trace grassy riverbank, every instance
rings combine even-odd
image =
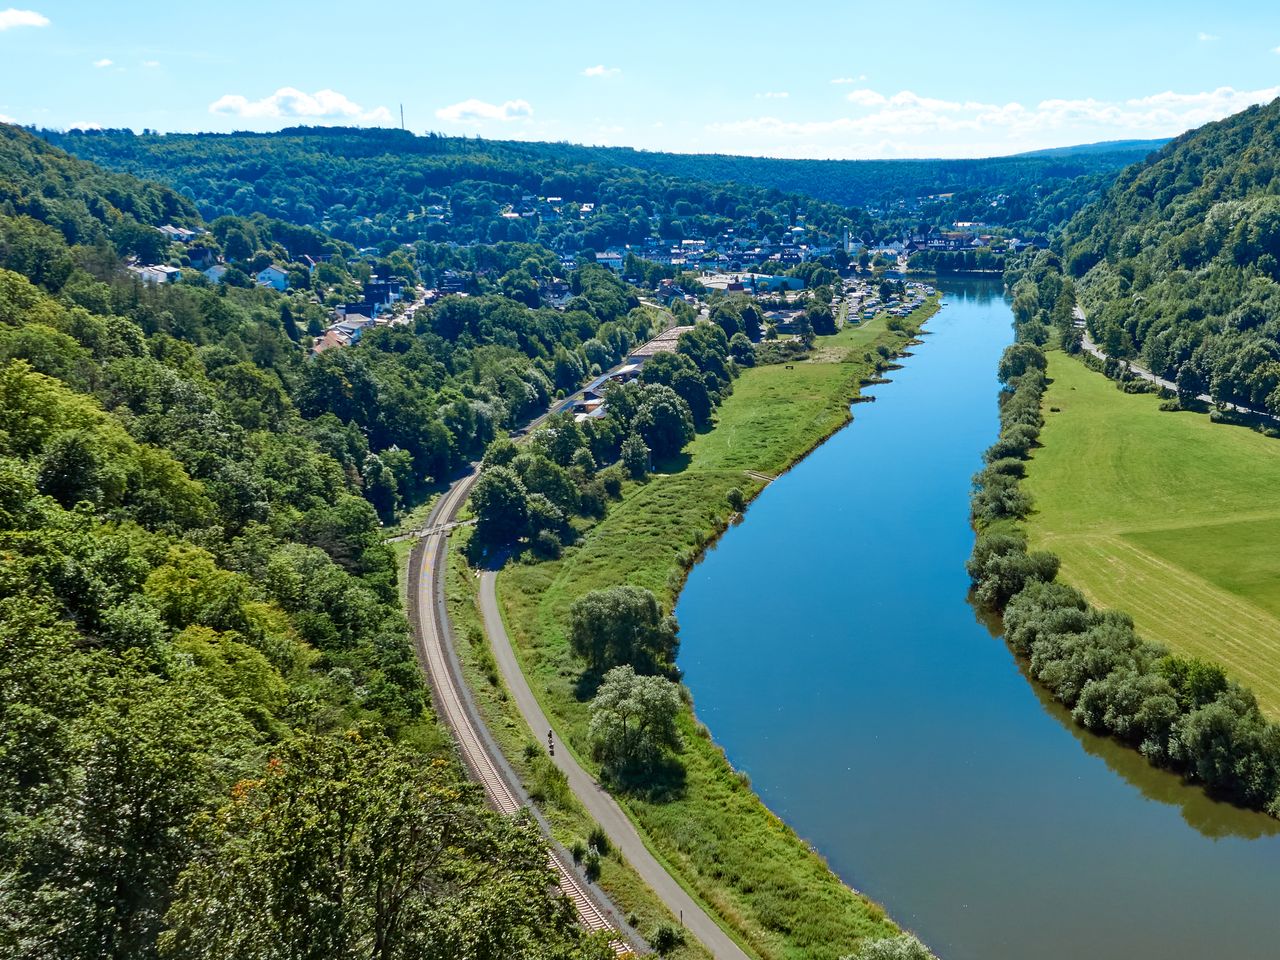
[[[764,483],[752,474],[777,475],[848,420],[847,405],[863,379],[872,374],[878,345],[896,353],[907,344],[910,334],[888,329],[883,317],[819,340],[815,359],[746,370],[719,411],[715,428],[697,437],[677,464],[640,485],[628,485],[620,502],[558,561],[510,566],[498,579],[508,629],[530,681],[561,737],[591,770],[587,739],[587,703],[577,683],[582,668],[567,648],[566,626],[570,604],[589,590],[627,583],[650,588],[670,610],[689,566],[732,517],[726,494],[735,487],[752,497]],[[753,952],[764,958],[833,958],[849,953],[859,938],[891,934],[895,928],[879,907],[848,889],[796,835],[761,804],[744,777],[735,772],[689,710],[681,719],[685,781],[676,797],[659,802],[635,797],[619,798],[656,853],[691,892],[711,907],[730,931]],[[907,321],[912,330],[934,310],[932,303]]]
[[[1034,547],[1054,551],[1062,560],[1061,579],[1082,589],[1097,607],[1122,609],[1131,615],[1140,634],[1173,649],[1221,663],[1235,679],[1253,689],[1265,714],[1280,719],[1280,551],[1280,508],[1266,496],[1280,484],[1280,444],[1251,430],[1215,424],[1202,414],[1161,412],[1155,396],[1123,394],[1111,381],[1060,352],[1049,353],[1049,386],[1043,401],[1045,424],[1024,482],[1036,508],[1026,525]]]

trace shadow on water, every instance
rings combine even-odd
[[[1210,839],[1232,838],[1252,839],[1280,835],[1280,821],[1264,814],[1216,800],[1196,785],[1188,783],[1177,773],[1151,765],[1139,751],[1112,738],[1095,734],[1076,722],[1067,708],[1053,697],[1045,687],[1030,676],[1028,662],[1009,650],[1009,656],[1014,658],[1020,672],[1034,693],[1043,710],[1071,733],[1089,755],[1102,759],[1108,768],[1141,793],[1145,799],[1177,808],[1186,824]],[[1004,645],[1001,617],[977,605],[971,593],[967,598],[977,620],[994,639]]]

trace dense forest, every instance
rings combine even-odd
[[[1280,99],[1205,126],[1179,137],[1150,159],[1123,172],[1105,196],[1079,213],[1064,229],[1061,244],[1066,271],[1076,278],[1092,336],[1109,355],[1136,360],[1179,386],[1179,394],[1192,397],[1206,392],[1215,400],[1280,414],[1280,176]]]
[[[167,183],[198,203],[204,217],[257,214],[320,228],[359,247],[389,239],[471,242],[536,241],[560,250],[597,249],[659,237],[665,241],[714,237],[732,228],[739,236],[776,242],[790,227],[803,223],[811,241],[837,241],[845,228],[865,241],[893,238],[959,222],[978,222],[1024,234],[1047,234],[1103,193],[1121,168],[1144,157],[1158,142],[1138,141],[1036,155],[969,160],[822,161],[660,153],[620,148],[414,135],[393,129],[295,128],[273,133],[135,135],[131,130],[40,132],[55,145],[104,166]],[[563,201],[548,217],[519,217],[524,197],[556,197]],[[534,204],[533,213],[548,214],[548,207]]]
[[[665,241],[714,237],[727,230],[778,242],[789,229],[803,223],[811,241],[839,241],[846,226],[863,233],[874,225],[866,216],[836,204],[726,178],[713,181],[644,169],[536,145],[413,134],[394,129],[294,128],[274,133],[135,135],[130,131],[41,132],[43,136],[72,153],[100,164],[169,184],[194,200],[207,220],[226,214],[259,214],[324,229],[336,237],[363,246],[386,240],[475,242],[530,241],[565,252],[641,242],[653,235]],[[537,200],[556,197],[554,206]]]
[[[899,229],[917,224],[944,225],[956,221],[984,221],[1022,231],[1048,232],[1109,186],[1118,171],[1158,148],[1164,141],[1128,141],[1014,156],[976,159],[862,160],[804,160],[707,154],[676,154],[615,147],[590,147],[562,144],[503,144],[508,147],[563,161],[619,164],[660,174],[709,181],[730,181],[810,196],[851,208],[872,209]]]
[[[497,818],[461,778],[433,718],[401,614],[392,552],[382,543],[379,520],[540,403],[584,370],[564,358],[586,340],[606,362],[646,323],[620,284],[594,265],[576,277],[577,309],[545,313],[496,294],[446,299],[412,327],[372,334],[366,344],[306,363],[299,320],[320,309],[311,292],[209,283],[195,270],[178,283],[146,286],[124,268],[126,256],[167,243],[157,225],[203,226],[193,203],[170,189],[92,167],[13,127],[0,126],[0,954],[16,957],[210,957],[595,956],[599,945],[582,940],[566,901],[552,896],[542,839],[532,822]],[[242,234],[269,245],[270,220],[235,224]]]

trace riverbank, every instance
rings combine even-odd
[[[1072,719],[1096,733],[1108,734],[1140,750],[1152,764],[1175,770],[1190,782],[1202,784],[1211,796],[1280,817],[1280,728],[1262,713],[1255,693],[1231,678],[1215,657],[1190,656],[1140,636],[1127,609],[1096,609],[1079,590],[1057,579],[1061,559],[1046,550],[1030,550],[1021,524],[1032,515],[1034,504],[1023,483],[1031,453],[1039,446],[1046,419],[1062,413],[1061,406],[1045,405],[1048,359],[1040,345],[1049,339],[1049,317],[1058,331],[1058,342],[1068,343],[1071,332],[1060,320],[1070,318],[1074,294],[1069,285],[1053,282],[1055,264],[1038,257],[1014,285],[1015,341],[999,359],[1001,435],[985,454],[987,465],[973,480],[972,513],[978,536],[967,566],[979,606],[1003,617],[1005,638],[1015,653],[1026,659],[1027,671],[1072,712]],[[1158,510],[1181,471],[1204,455],[1198,444],[1184,443],[1170,460],[1138,456],[1136,468],[1159,478],[1151,500],[1140,500],[1127,484],[1115,484],[1107,501],[1126,502],[1142,513]],[[1117,448],[1111,452],[1111,469],[1131,469],[1134,451]],[[1091,472],[1071,486],[1071,496],[1087,496],[1094,479]],[[1212,483],[1197,498],[1212,508],[1223,492]],[[1152,584],[1171,575],[1168,564],[1153,574]],[[1181,548],[1177,527],[1167,541]],[[1232,623],[1219,624],[1225,636],[1235,632]],[[1066,393],[1063,402],[1074,402],[1079,390]],[[1268,519],[1254,514],[1246,522]]]
[[[1142,635],[1178,651],[1219,661],[1233,678],[1253,689],[1265,714],[1280,718],[1280,557],[1273,548],[1280,539],[1280,511],[1258,493],[1280,486],[1280,445],[1254,431],[1223,426],[1198,413],[1162,411],[1156,395],[1125,393],[1077,359],[1054,350],[1048,354],[1048,386],[1043,403],[1045,422],[1038,448],[1031,453],[1024,485],[1035,506],[1025,525],[1033,546],[1053,551],[1062,561],[1061,578],[1082,590],[1095,605],[1129,612]]]
[[[586,531],[582,542],[558,560],[504,569],[498,584],[507,624],[524,669],[563,742],[591,770],[586,734],[587,708],[575,689],[579,670],[565,641],[569,605],[590,590],[626,582],[651,589],[670,610],[688,569],[733,517],[727,494],[737,487],[750,499],[764,486],[758,475],[773,476],[788,468],[849,420],[848,404],[887,356],[903,350],[936,306],[935,300],[892,330],[884,316],[818,340],[818,359],[746,370],[719,411],[715,428],[697,437],[673,472],[656,474],[645,484],[629,485],[603,521]],[[618,798],[658,856],[746,948],[760,957],[836,957],[849,953],[862,937],[891,935],[896,928],[879,907],[847,888],[817,855],[759,801],[744,778],[733,770],[689,709],[681,717],[685,779],[681,789],[663,802],[631,796]],[[536,777],[537,756],[519,748],[517,759]],[[619,902],[627,897],[609,888]]]

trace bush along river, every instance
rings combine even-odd
[[[816,848],[848,883],[873,897],[947,960],[1199,960],[1204,957],[1273,958],[1280,949],[1280,822],[1213,801],[1128,748],[1086,732],[1025,677],[1011,651],[970,605],[964,563],[974,543],[968,510],[971,477],[998,431],[996,364],[1012,335],[1012,315],[999,282],[943,281],[946,304],[892,383],[874,388],[878,403],[855,406],[855,420],[765,491],[692,572],[678,605],[682,666],[700,718],[773,810]]]

